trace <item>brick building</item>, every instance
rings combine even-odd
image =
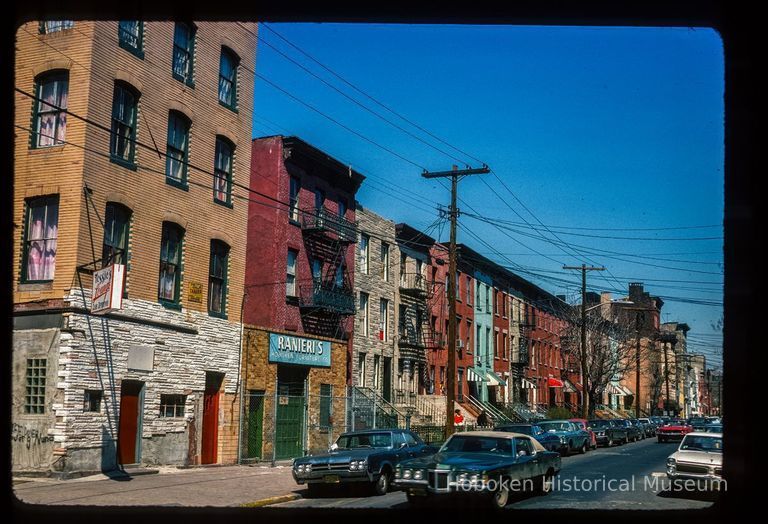
[[[13,467],[17,470],[109,470],[118,464],[182,464],[228,462],[236,459],[235,417],[242,290],[244,278],[247,206],[236,198],[235,184],[247,182],[250,159],[250,142],[256,39],[256,23],[84,22],[24,23],[17,32],[15,125],[29,132],[15,132],[14,334]],[[122,308],[102,316],[91,315],[92,272],[115,263],[125,267]],[[26,435],[38,435],[32,446],[20,445]]]
[[[358,238],[355,195],[365,177],[324,152],[296,137],[272,136],[253,140],[250,179],[253,195],[249,206],[247,240],[246,300],[243,312],[247,345],[242,368],[247,372],[242,455],[243,459],[258,459],[272,455],[278,459],[299,456],[318,445],[309,437],[320,431],[328,440],[343,421],[343,411],[334,400],[346,395],[345,387],[352,379],[352,336],[356,303],[354,294],[355,248]]]

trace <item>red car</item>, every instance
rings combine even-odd
[[[673,419],[657,429],[657,438],[659,443],[662,443],[670,441],[681,441],[685,435],[693,431],[693,427],[687,424],[685,420],[677,419]]]
[[[586,419],[576,418],[572,418],[568,420],[578,425],[582,430],[586,431],[590,434],[589,445],[590,449],[596,449],[597,445],[596,436],[594,431],[588,429],[588,423]]]

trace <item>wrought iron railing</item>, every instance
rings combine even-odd
[[[400,275],[400,282],[399,286],[401,291],[414,293],[420,295],[426,295],[428,286],[427,285],[427,279],[425,275],[417,273],[405,273]]]
[[[345,218],[323,207],[318,209],[314,208],[302,210],[302,229],[332,233],[338,236],[339,240],[347,242],[356,242],[358,232],[356,223]]]
[[[306,308],[310,307],[323,309],[333,311],[340,314],[351,315],[355,314],[355,301],[354,292],[350,289],[343,287],[338,287],[334,283],[314,282],[310,285],[304,286],[300,286],[300,306]]]

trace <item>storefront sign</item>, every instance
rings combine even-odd
[[[114,264],[94,272],[93,277],[92,306],[90,311],[94,314],[104,314],[121,308],[122,304],[124,273],[125,266],[121,264]]]
[[[331,367],[331,343],[327,341],[274,333],[270,333],[269,346],[269,361],[275,363],[281,363],[321,367]]]

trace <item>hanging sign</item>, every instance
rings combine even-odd
[[[93,275],[92,298],[91,312],[94,314],[104,314],[122,307],[123,286],[125,265],[121,264],[113,264],[100,270],[95,271]]]

